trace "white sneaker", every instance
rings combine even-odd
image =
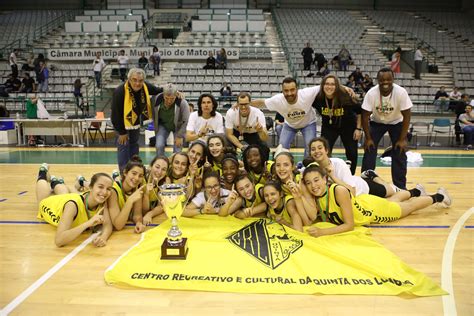
[[[49,165],[46,163],[42,163],[40,166],[39,170],[41,171],[45,170],[44,171],[48,172],[49,170]]]
[[[452,202],[452,201],[446,189],[442,187],[440,187],[439,189],[438,187],[437,193],[443,195],[443,199],[439,204],[440,206],[444,208],[448,208],[451,206]]]
[[[76,180],[74,186],[76,190],[80,192],[84,191],[84,185],[86,181],[85,177],[81,175],[78,175],[76,178]]]
[[[112,178],[115,182],[116,178],[117,178],[121,175],[120,174],[119,170],[115,169],[112,171]]]
[[[419,184],[416,184],[415,188],[419,190],[420,192],[420,196],[426,196],[428,195],[426,191],[426,190],[422,184],[418,183]]]

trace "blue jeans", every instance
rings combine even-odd
[[[370,169],[374,170],[376,166],[377,152],[378,144],[386,132],[388,131],[392,146],[394,146],[399,139],[402,129],[402,122],[394,125],[377,123],[372,121],[370,124],[370,131],[375,147],[365,151],[362,163],[362,171]],[[392,160],[391,165],[391,170],[392,182],[398,187],[402,189],[406,189],[407,159],[406,153],[399,150],[401,149],[393,147],[393,148],[391,155]]]
[[[99,88],[100,88],[101,84],[101,72],[97,71],[94,71],[96,83],[96,87]]]
[[[138,144],[140,133],[140,128],[135,130],[127,130],[128,138],[128,142],[123,145],[118,144],[118,133],[116,139],[117,149],[117,153],[118,163],[120,171],[122,171],[126,165],[128,161],[132,158],[133,155],[139,155],[139,142]]]
[[[339,61],[340,69],[338,70],[341,70],[346,71],[349,64],[349,60],[341,60]]]
[[[305,146],[304,157],[307,157],[309,154],[308,147],[311,140],[316,137],[317,128],[316,126],[316,122],[314,122],[301,129],[295,129],[291,127],[285,123],[281,132],[280,139],[279,138],[280,143],[284,148],[289,149],[292,141],[293,141],[297,132],[301,130],[303,137]]]
[[[474,130],[474,126],[472,125],[467,125],[463,127],[462,130],[464,133],[465,141],[464,143],[468,145],[472,145],[473,143]]]
[[[157,156],[161,156],[165,155],[165,150],[167,138],[169,137],[170,131],[169,131],[162,125],[158,125],[158,130],[155,134],[156,138],[155,148],[156,146],[156,154]],[[176,144],[176,134],[177,133],[173,132],[174,141],[173,150],[174,153],[181,151],[182,147],[177,147]]]
[[[47,92],[48,90],[48,79],[44,79],[44,81],[40,82],[38,86],[38,91],[41,92]]]

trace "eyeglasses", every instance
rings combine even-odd
[[[213,186],[205,186],[205,190],[206,189],[210,191],[214,189],[215,190],[217,190],[221,187],[219,186],[221,185],[217,184]]]

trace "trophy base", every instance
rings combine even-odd
[[[180,244],[171,244],[168,242],[168,238],[165,238],[165,239],[161,247],[161,259],[168,260],[185,260],[187,256],[189,250],[186,243],[187,243],[187,238],[183,238]]]

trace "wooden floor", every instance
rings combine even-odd
[[[57,248],[54,244],[55,229],[50,225],[30,223],[36,221],[35,183],[38,164],[0,164],[0,252],[1,274],[0,306],[3,314],[7,305],[13,302],[12,315],[41,315],[56,314],[79,315],[102,314],[225,315],[289,315],[445,315],[442,297],[422,298],[391,296],[271,295],[125,289],[108,286],[104,283],[103,273],[120,255],[139,240],[139,235],[134,234],[131,226],[113,234],[105,248],[96,248],[89,243],[54,273],[45,277],[46,281],[30,293],[20,296],[23,292],[68,255],[91,235],[85,233],[77,241],[63,248]],[[392,224],[395,228],[372,228],[373,237],[407,263],[440,283],[442,278],[452,278],[454,293],[445,297],[447,309],[454,304],[458,315],[474,315],[474,236],[474,216],[469,217],[462,226],[455,242],[452,264],[442,269],[443,253],[450,233],[461,216],[474,207],[474,168],[410,168],[408,178],[411,183],[422,182],[431,193],[439,186],[445,186],[454,198],[453,208],[447,210],[431,207]],[[98,171],[111,172],[115,167],[111,165],[66,165],[52,164],[51,174],[64,176],[67,182],[72,183],[76,175],[80,173],[87,177]],[[390,178],[389,168],[377,168],[382,177]]]

